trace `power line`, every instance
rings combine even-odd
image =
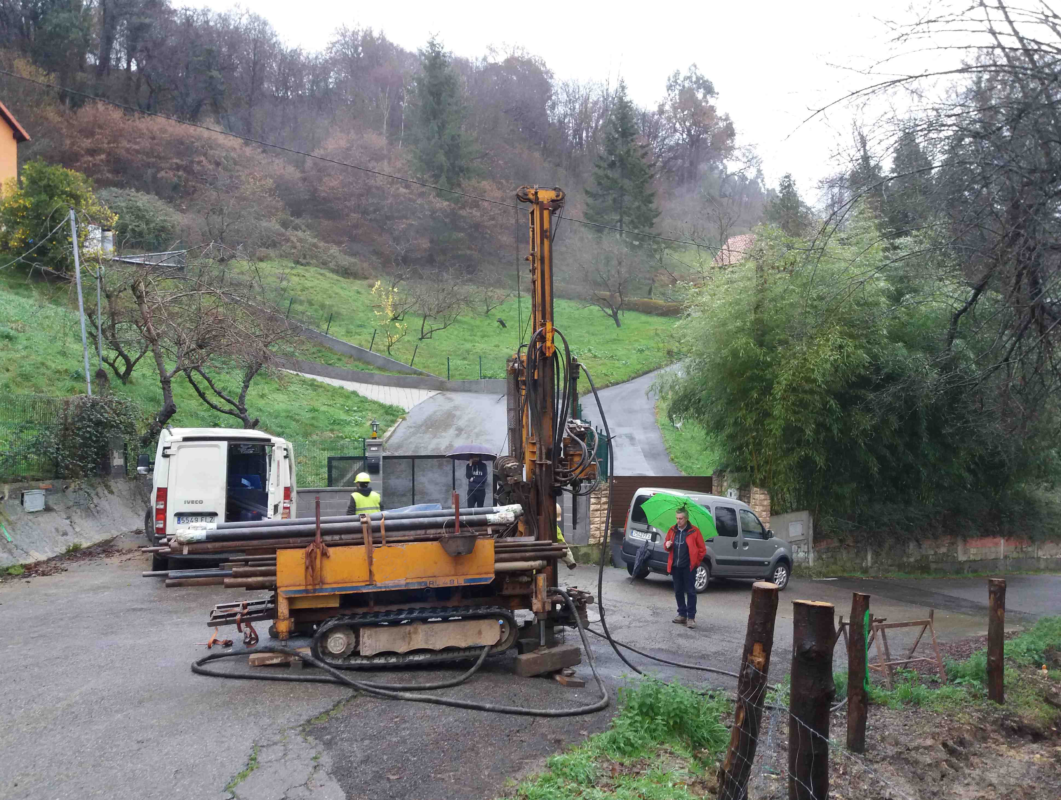
[[[463,198],[508,208],[519,208],[516,204],[475,195],[413,179],[318,155],[228,131],[220,130],[201,124],[155,112],[146,111],[130,105],[24,76],[5,69],[0,69],[0,74],[42,87],[105,104],[136,114],[163,119],[177,124],[184,125],[287,153],[347,168]],[[702,243],[643,232],[626,230],[613,226],[592,222],[574,217],[567,217],[571,222],[595,228],[623,233],[638,237],[700,247]]]
[[[68,224],[68,220],[64,219],[54,229],[27,251],[6,264],[0,265],[0,270],[5,269],[23,260],[51,238],[55,233]]]

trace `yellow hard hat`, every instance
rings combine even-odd
[[[357,475],[355,479],[355,483],[371,483],[371,478],[366,472],[362,472]]]

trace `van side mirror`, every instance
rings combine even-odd
[[[766,534],[766,538],[769,539],[776,538],[776,536],[772,530],[771,529],[767,529]]]
[[[137,461],[137,473],[141,475],[148,475],[151,469],[151,465],[150,456],[147,454],[139,454]]]

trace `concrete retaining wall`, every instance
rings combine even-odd
[[[412,375],[430,375],[430,374],[389,357],[352,344],[345,341],[308,327],[302,327],[300,331],[302,336],[323,345],[336,352],[350,356],[358,360],[381,368]]]
[[[495,394],[505,394],[507,382],[503,379],[463,380],[446,380],[425,374],[419,375],[392,375],[360,371],[327,365],[305,360],[285,357],[280,360],[280,366],[288,370],[340,380],[376,385],[450,392],[465,392]]]
[[[124,532],[141,528],[149,502],[149,489],[139,488],[135,479],[97,480],[83,488],[71,488],[68,481],[53,481],[0,485],[0,519],[11,541],[0,530],[0,570],[13,565],[41,561],[64,553],[73,545],[89,546]],[[21,505],[21,490],[45,488],[46,506],[44,511],[27,513]]]

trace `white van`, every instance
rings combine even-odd
[[[293,447],[288,441],[261,431],[223,428],[165,428],[160,435],[154,463],[151,503],[145,516],[145,533],[152,545],[194,524],[293,518],[296,514],[296,479]],[[140,463],[137,470],[146,474],[148,466]]]

